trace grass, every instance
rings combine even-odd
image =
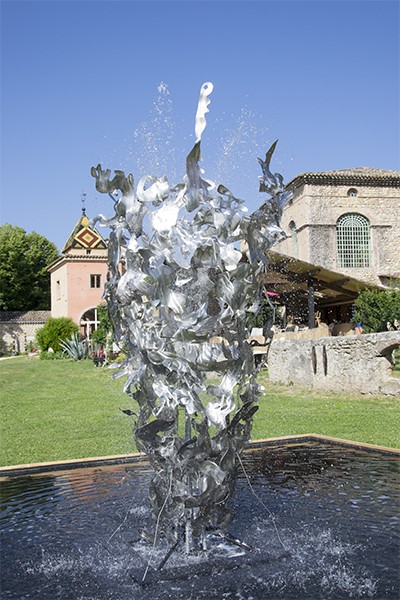
[[[0,361],[1,408],[2,416],[0,428],[0,465],[8,465],[128,453],[135,451],[131,418],[120,412],[119,408],[132,408],[131,401],[123,392],[124,378],[112,381],[110,369],[95,368],[91,361],[42,361],[24,358]],[[259,380],[266,388],[254,420],[252,438],[256,439],[308,433],[314,433],[392,447],[400,447],[400,400],[392,397],[324,393],[275,384],[268,381],[266,374],[262,373]]]
[[[266,389],[253,425],[252,435],[253,439],[311,433],[391,447],[400,448],[400,399],[388,396],[369,396],[358,394],[323,392],[270,383],[266,377],[260,376],[259,381]]]
[[[91,361],[76,362],[63,360],[43,361],[33,359],[20,358],[0,362],[0,374],[2,418],[0,428],[1,444],[0,465],[18,464],[133,452],[135,448],[132,440],[130,419],[119,411],[118,407],[125,408],[130,399],[122,392],[123,380],[111,380],[111,372],[107,369],[95,368]]]

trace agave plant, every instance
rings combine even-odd
[[[71,358],[75,360],[80,360],[86,357],[88,353],[88,349],[86,344],[80,340],[78,333],[73,333],[69,339],[65,340],[60,340],[60,344],[63,350],[63,354],[67,354]]]

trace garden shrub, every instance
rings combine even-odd
[[[86,343],[82,341],[77,333],[73,333],[70,338],[64,341],[60,341],[61,346],[63,349],[63,354],[75,360],[81,360],[88,357],[88,347]]]
[[[355,302],[356,311],[352,320],[355,323],[361,322],[366,333],[379,332],[397,329],[400,321],[400,289],[379,290],[367,289],[361,292]]]
[[[51,348],[55,353],[63,351],[59,340],[64,341],[72,336],[72,334],[78,332],[78,326],[71,318],[65,317],[58,318],[50,318],[43,327],[38,330],[36,334],[36,337],[40,351],[44,352]]]

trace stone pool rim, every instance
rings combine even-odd
[[[128,464],[134,464],[138,466],[141,464],[148,466],[148,461],[144,453],[133,453],[127,454],[84,458],[61,461],[53,461],[0,467],[0,480],[3,478],[46,473],[59,471]],[[309,434],[303,434],[253,440],[246,446],[245,451],[249,451],[271,446],[308,443],[317,442],[349,448],[389,455],[400,456],[400,449],[393,448],[316,434],[311,433]]]

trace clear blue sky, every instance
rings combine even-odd
[[[259,168],[256,157],[264,154],[269,143],[280,138],[274,166],[288,180],[300,173],[362,166],[399,169],[399,2],[382,0],[256,1],[56,1],[2,1],[1,106],[2,134],[1,190],[1,223],[7,222],[44,235],[61,249],[81,213],[81,193],[87,193],[86,206],[90,218],[99,212],[112,213],[111,200],[96,193],[89,168],[100,161],[104,166],[132,171],[137,181],[142,174],[168,175],[174,184],[181,179],[194,136],[194,118],[201,84],[206,81],[214,82],[207,128],[203,135],[203,165],[206,177],[224,182],[253,209],[263,201],[258,189]]]

